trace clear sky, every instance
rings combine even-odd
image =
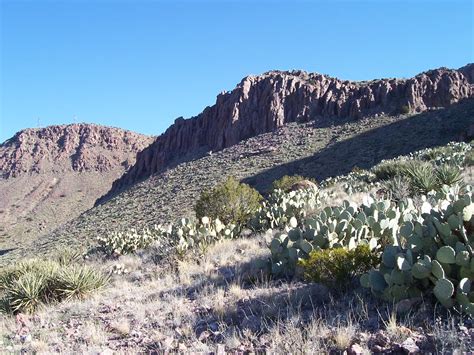
[[[39,126],[75,122],[91,122],[125,128],[148,134],[161,134],[178,116],[191,117],[215,102],[216,95],[223,90],[231,90],[244,76],[274,69],[300,69],[319,72],[346,79],[360,80],[387,77],[409,77],[428,69],[442,66],[457,68],[473,61],[473,1],[415,1],[374,0],[370,1],[228,1],[153,1],[149,0],[119,1],[82,0],[46,1],[1,0],[0,143],[22,128]]]

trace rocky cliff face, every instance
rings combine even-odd
[[[457,70],[442,68],[425,72],[409,79],[385,79],[362,82],[345,81],[319,74],[300,71],[283,72],[273,71],[257,76],[247,76],[232,92],[225,92],[218,95],[216,104],[207,108],[198,116],[188,119],[179,118],[146,149],[138,155],[136,164],[120,179],[114,183],[110,195],[165,168],[174,159],[194,151],[211,150],[219,150],[233,145],[244,139],[263,133],[272,131],[285,124],[290,122],[314,119],[321,124],[330,123],[336,118],[344,118],[355,119],[368,116],[425,111],[434,108],[445,107],[466,98],[474,97],[474,63]]]
[[[120,129],[89,124],[72,124],[70,125],[50,126],[45,128],[35,129],[26,129],[19,132],[13,137],[0,145],[0,176],[5,178],[14,177],[30,173],[55,173],[91,171],[106,172],[115,169],[124,170],[135,163],[136,154],[153,142],[153,138]]]

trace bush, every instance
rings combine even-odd
[[[344,248],[338,248],[312,251],[307,260],[302,260],[298,263],[302,267],[304,278],[310,281],[323,283],[329,285],[336,285],[341,286],[346,285],[351,281],[353,277],[364,273],[379,265],[379,257],[371,251],[369,245],[362,244],[351,250]]]
[[[234,224],[238,226],[242,226],[246,224],[253,214],[259,210],[262,197],[256,190],[245,184],[240,183],[230,176],[227,180],[210,190],[202,193],[195,206],[196,217],[200,220],[204,217],[208,217],[212,219],[218,219],[225,224]]]
[[[53,260],[30,260],[8,268],[0,273],[0,304],[3,311],[13,312],[12,313],[22,312],[33,313],[40,305],[69,299],[73,297],[83,298],[90,293],[105,286],[108,280],[107,276],[87,266],[74,264],[62,265],[58,262]]]
[[[310,181],[316,184],[318,183],[313,179],[307,178],[299,175],[295,175],[289,176],[290,175],[286,175],[281,178],[277,180],[274,181],[272,185],[272,190],[277,190],[279,189],[285,192],[289,192],[291,190],[292,186],[299,182],[306,180]]]

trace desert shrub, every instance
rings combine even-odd
[[[307,180],[317,184],[317,183],[314,179],[303,177],[305,176],[297,175],[286,175],[281,178],[273,182],[272,187],[273,190],[281,190],[285,192],[289,192],[294,184],[295,184],[301,181]]]
[[[407,198],[411,195],[411,189],[410,181],[406,177],[400,176],[396,176],[391,179],[384,182],[383,187],[387,192],[390,199],[396,201],[400,201]]]
[[[372,171],[375,175],[378,180],[388,180],[393,178],[397,176],[406,176],[409,166],[409,162],[404,160],[388,160],[382,162],[373,168]]]
[[[365,244],[361,244],[354,249],[350,250],[341,247],[332,249],[316,250],[311,252],[308,259],[299,261],[299,264],[302,269],[304,277],[309,281],[318,282],[330,285],[336,285],[341,286],[346,285],[351,281],[354,276],[360,275],[379,265],[379,258],[375,253],[371,251],[369,246]]]
[[[449,185],[449,186],[453,185],[462,181],[462,179],[461,172],[459,168],[453,165],[444,164],[436,168],[436,177],[438,180],[439,184]]]
[[[202,193],[195,206],[196,217],[200,220],[204,217],[208,217],[212,219],[218,219],[225,224],[234,224],[238,226],[244,226],[253,214],[259,210],[262,197],[257,191],[246,184],[240,183],[232,177],[228,177],[224,182],[219,184],[210,190]]]
[[[53,260],[29,260],[10,267],[4,270],[0,273],[0,302],[2,310],[14,313],[21,312],[33,313],[40,305],[65,300],[74,297],[83,297],[92,292],[104,286],[108,282],[108,277],[100,272],[87,266],[74,264],[62,265],[58,262]]]

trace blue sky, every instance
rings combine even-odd
[[[274,69],[300,69],[319,72],[346,79],[360,80],[384,77],[408,77],[425,70],[442,66],[456,68],[473,61],[473,1],[389,1],[246,1],[92,1],[80,0],[58,1],[1,1],[0,143],[22,128],[37,126],[38,118],[41,126],[79,121],[122,127],[148,134],[160,134],[179,116],[189,117],[198,114],[205,107],[213,104],[219,92],[232,89],[244,76]]]

